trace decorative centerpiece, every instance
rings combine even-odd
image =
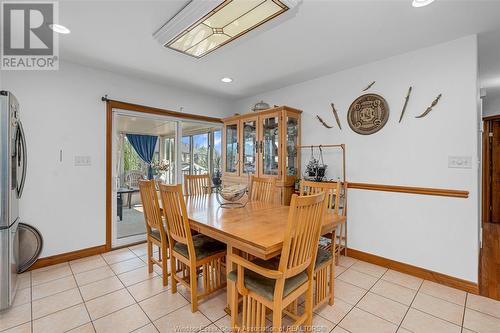
[[[262,100],[261,101],[257,103],[253,106],[252,111],[257,112],[255,111],[260,111],[269,109],[270,107],[270,105]]]
[[[248,185],[230,185],[223,188],[222,183],[218,185],[214,184],[215,186],[216,198],[221,208],[241,208],[245,207],[248,201],[248,195],[245,201],[241,200],[248,191]],[[239,159],[235,164],[243,163]],[[249,174],[249,183],[250,181],[250,172]]]
[[[222,208],[240,208],[245,207],[248,201],[248,197],[244,203],[240,201],[247,192],[249,186],[243,185],[231,185],[226,187],[220,187],[220,186],[216,188],[216,196],[217,200]]]
[[[151,168],[155,171],[155,175],[154,177],[156,182],[159,183],[164,183],[167,181],[167,177],[166,173],[170,170],[170,163],[169,161],[164,159],[164,160],[157,162],[153,162],[151,166],[153,167]]]

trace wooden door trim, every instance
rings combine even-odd
[[[478,284],[471,281],[468,281],[426,269],[390,259],[354,249],[348,248],[347,251],[348,256],[357,259],[394,270],[444,285],[462,290],[470,293],[477,294],[479,293],[479,288]]]
[[[487,120],[483,122],[482,145],[482,180],[481,178],[482,188],[481,221],[483,223],[490,221],[490,212],[489,208],[491,203],[491,187],[489,173],[490,175],[491,161],[491,146],[489,138],[489,133],[491,129],[492,122],[496,120],[500,120],[500,116],[493,116],[491,120]]]
[[[357,189],[377,191],[394,192],[403,193],[424,195],[439,196],[459,198],[468,198],[469,194],[469,191],[449,189],[432,188],[422,187],[415,187],[394,185],[374,184],[366,183],[362,183],[348,182],[348,188]]]
[[[104,99],[111,107],[113,109],[117,109],[133,111],[150,114],[154,114],[158,115],[176,117],[190,120],[205,121],[209,122],[222,123],[222,119],[220,118],[206,116],[186,113],[179,112],[153,107],[135,104],[126,102],[108,99]]]
[[[204,121],[218,123],[222,123],[222,120],[219,118],[203,116],[192,114],[176,112],[174,111],[119,101],[108,99],[103,97],[102,99],[106,104],[106,134],[105,136],[106,156],[106,222],[105,231],[106,229],[106,243],[105,245],[106,251],[112,250],[112,168],[112,131],[113,109],[133,111],[141,113],[174,117],[182,119]]]

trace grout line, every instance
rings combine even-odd
[[[400,283],[389,280],[383,278],[385,275],[385,273],[383,277],[382,275],[382,280],[386,282],[388,282],[411,290],[416,291],[420,288],[420,284],[422,284],[424,280],[424,279],[417,278],[421,280],[421,281],[418,288],[416,289],[411,288]],[[400,273],[403,274],[405,273]]]
[[[428,296],[430,296],[437,299],[450,303],[455,305],[460,306],[465,308],[466,307],[466,303],[463,305],[453,302],[441,297],[427,293],[424,291],[419,291],[422,293]],[[426,281],[428,280],[423,280]],[[467,295],[467,293],[465,294]],[[467,298],[467,296],[465,297]]]
[[[155,325],[151,322],[147,324],[136,329],[135,329],[129,333],[133,333],[138,331],[150,325],[152,325],[155,331],[158,332],[159,332]],[[149,320],[149,317],[148,318]]]
[[[422,280],[417,291],[414,296],[405,314],[402,319],[400,325],[399,323],[397,331],[398,330],[399,330],[410,309],[412,309],[412,305],[418,294],[419,293],[424,281],[425,280]],[[405,327],[404,329],[406,329]]]
[[[370,290],[370,292],[376,295],[381,297],[392,301],[402,305],[406,307],[410,307],[411,306],[411,302],[410,305],[406,304],[396,300],[390,298],[386,296],[380,294],[374,291]],[[415,290],[407,288],[408,289],[415,293],[414,298],[418,292]],[[386,282],[390,283],[390,282],[383,280]],[[399,286],[402,287],[404,286]]]
[[[42,286],[46,284],[72,276],[75,282],[76,282],[76,276],[75,275],[107,267],[113,274],[104,278],[85,284],[81,286],[76,283],[76,287],[77,288],[90,319],[90,321],[95,331],[94,322],[91,317],[86,304],[87,301],[83,300],[83,296],[80,288],[88,285],[111,278],[116,276],[124,288],[101,295],[88,300],[89,301],[123,289],[126,289],[128,293],[139,307],[143,311],[150,322],[142,327],[152,324],[156,331],[158,330],[151,319],[145,312],[138,302],[128,289],[130,287],[157,278],[162,278],[155,270],[154,272],[155,276],[132,284],[129,286],[125,286],[117,274],[109,266],[122,262],[130,260],[135,258],[129,258],[109,265],[104,259],[105,265],[75,274],[69,262],[66,262],[71,271],[71,275],[61,277],[53,280],[47,281],[37,285],[33,285],[33,279],[31,271],[29,275],[30,301],[30,309],[31,315],[29,323],[30,323],[30,330],[32,333],[34,328],[33,307],[33,291],[34,287]],[[373,292],[375,294],[408,307],[406,312],[398,327],[398,331],[402,326],[402,324],[410,309],[424,313],[430,316],[457,326],[460,326],[447,320],[433,315],[424,311],[412,307],[412,306],[417,296],[420,292],[431,297],[459,306],[462,306],[458,304],[439,297],[433,296],[421,291],[423,284],[426,280],[422,280],[417,290],[412,289],[397,283],[383,279],[388,270],[386,270],[368,290],[340,279],[338,280],[365,291],[361,298],[357,301],[347,313],[340,319],[338,324],[333,323],[331,320],[317,313],[313,313],[316,315],[327,321],[331,322],[335,325],[333,329],[338,326],[342,328],[340,324],[351,311],[355,308],[359,310],[364,311],[383,320],[393,324],[395,324],[370,312],[357,307],[359,304],[380,280],[402,287],[415,292],[415,294],[409,306]],[[225,315],[213,321],[209,318],[200,309],[199,312],[211,323],[202,328],[203,329],[213,324],[217,328],[223,330],[215,323],[228,315]],[[185,305],[173,310],[157,319],[157,320],[166,316],[186,306],[190,306],[190,299],[182,293],[177,292],[189,303]],[[467,306],[468,293],[466,293],[466,297],[462,319],[461,329],[464,330],[463,326],[465,317],[465,313]],[[43,318],[53,314],[76,306],[83,303],[79,303],[46,315],[36,319]],[[71,290],[75,288],[70,288],[35,300],[35,302],[42,299]],[[170,290],[170,289],[163,290],[140,301],[142,302]],[[133,304],[112,312],[95,320],[97,320],[108,316],[133,305]],[[341,267],[345,268],[345,271],[339,274],[335,279],[335,280],[352,267],[355,263],[346,268],[345,266],[339,265]],[[119,275],[144,268],[144,266],[137,267],[129,271],[121,272]],[[375,276],[353,269],[355,271],[369,276],[375,278]],[[135,254],[130,248],[126,248],[130,251],[138,258],[143,261],[140,257]],[[29,322],[25,322],[13,327],[24,325]],[[350,305],[352,305],[342,299],[338,299]],[[74,328],[77,328],[89,324],[87,323]],[[479,311],[477,312],[484,314],[483,312]],[[489,315],[494,318],[496,317]]]
[[[86,310],[89,317],[89,319],[91,323],[95,333],[96,331],[94,324],[92,320],[92,318],[88,309],[87,306],[86,302],[84,300],[83,296],[79,287],[76,281],[76,279],[73,271],[71,267],[69,264],[72,275],[76,285],[84,306]]]
[[[332,330],[336,328],[335,327],[339,326],[340,328],[344,329],[340,324],[355,307],[356,309],[356,307],[363,298],[368,294],[369,290],[366,290],[366,291],[363,295],[352,307],[338,322],[334,327]],[[380,276],[375,283],[374,286],[381,278]],[[350,305],[352,305],[351,304],[343,300],[341,300]],[[316,314],[325,319],[327,319],[326,318],[318,314]],[[358,288],[365,290],[365,289],[355,286]],[[341,280],[342,282],[347,283],[347,282]],[[359,310],[364,311],[364,310],[358,308]],[[338,275],[341,276],[339,275],[344,274],[342,273]]]
[[[449,321],[445,319],[438,317],[435,315],[431,314],[419,309],[411,307],[414,310],[430,316],[434,318],[445,322],[461,328],[463,327],[459,325],[458,325],[455,323]]]
[[[463,333],[464,329],[465,311],[466,313],[467,307],[467,302],[469,293],[466,293],[466,296],[464,309],[462,319],[461,332]]]
[[[91,324],[93,327],[93,323],[90,321],[88,322],[78,326],[64,331],[64,333],[69,332],[76,329],[83,327],[86,325]],[[94,331],[95,333],[95,328]]]

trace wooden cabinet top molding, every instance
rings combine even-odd
[[[287,106],[278,106],[265,110],[253,112],[250,112],[242,114],[235,115],[225,118],[222,119],[223,122],[225,122],[237,119],[243,119],[249,117],[254,117],[260,115],[264,115],[266,114],[284,110],[299,113],[299,114],[303,112],[303,111],[298,109]]]

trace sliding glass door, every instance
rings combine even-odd
[[[154,179],[158,182],[170,184],[182,183],[184,175],[205,174],[211,174],[220,167],[221,145],[221,125],[201,122],[187,122],[181,119],[121,110],[113,110],[113,131],[114,137],[112,151],[112,246],[116,247],[145,240],[145,225],[142,204],[138,184],[141,179]]]
[[[116,247],[142,241],[146,239],[146,228],[142,203],[139,191],[139,181],[143,179],[154,179],[158,182],[175,184],[177,180],[176,170],[177,134],[178,121],[163,117],[151,116],[116,110],[113,114],[113,131],[115,138],[113,145],[113,155],[112,228],[112,246]]]

